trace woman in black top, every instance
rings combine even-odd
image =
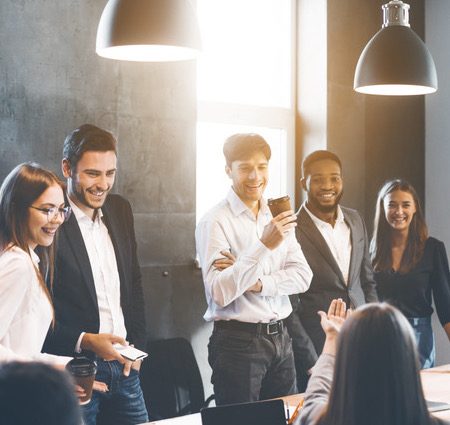
[[[433,297],[439,319],[450,340],[450,276],[447,256],[444,244],[435,238],[429,237],[427,228],[417,194],[412,186],[404,180],[392,180],[385,183],[379,192],[377,201],[373,236],[370,249],[379,298],[396,306],[406,316],[413,327],[417,340],[422,368],[433,367],[435,358],[434,338],[431,326],[432,302]]]

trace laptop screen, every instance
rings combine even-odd
[[[247,425],[251,424],[260,425],[286,425],[286,420],[285,415],[284,404],[282,400],[269,400],[256,402],[236,404],[205,408],[201,410],[202,424],[205,425]]]

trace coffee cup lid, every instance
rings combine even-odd
[[[97,369],[97,365],[96,362],[86,357],[76,357],[71,360],[67,363],[66,368],[72,375],[79,376],[90,376],[96,373]]]

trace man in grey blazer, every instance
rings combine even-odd
[[[300,208],[297,221],[296,235],[305,256],[313,272],[313,278],[309,289],[298,299],[291,299],[296,306],[288,321],[288,329],[293,339],[293,347],[300,390],[304,389],[306,373],[313,365],[324,344],[325,336],[321,326],[318,311],[326,311],[332,300],[340,298],[351,308],[355,308],[365,303],[378,301],[368,250],[368,240],[365,225],[359,213],[355,210],[338,205],[343,193],[342,164],[340,160],[334,153],[327,151],[315,151],[305,158],[302,165],[302,187],[307,193],[307,200]]]

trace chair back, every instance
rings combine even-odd
[[[199,412],[205,402],[203,385],[198,365],[190,342],[184,338],[174,338],[154,341],[150,341],[147,347],[148,357],[143,363],[141,370],[141,384],[148,412],[153,420],[157,420]]]

